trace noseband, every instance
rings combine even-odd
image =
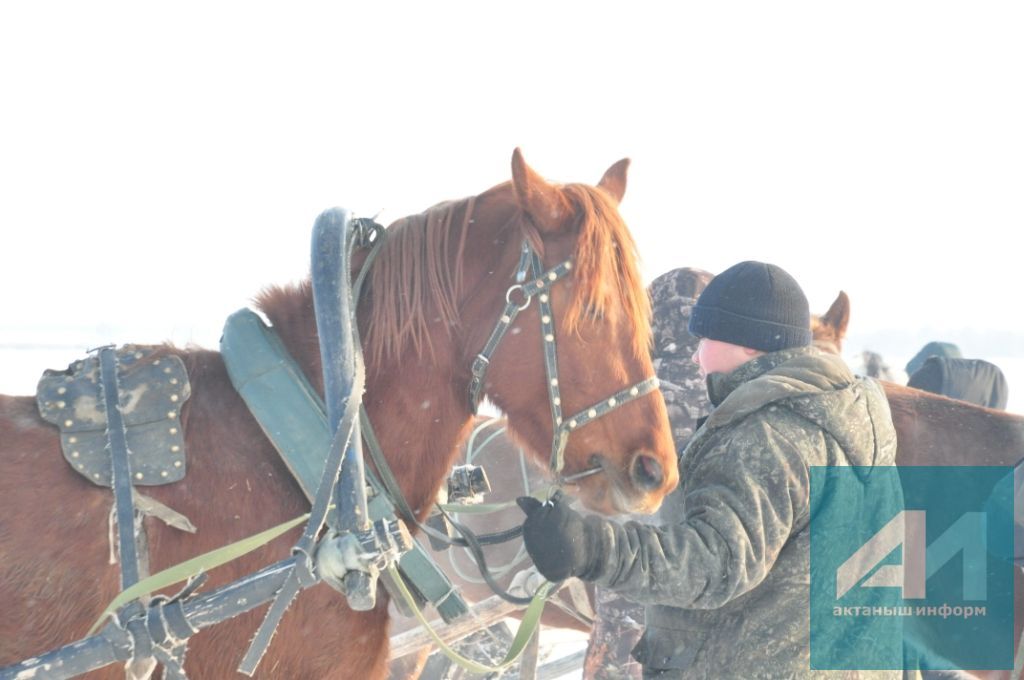
[[[471,411],[475,414],[482,397],[484,379],[491,357],[517,315],[528,307],[534,296],[538,298],[548,395],[551,408],[553,431],[550,468],[561,483],[569,483],[604,470],[599,465],[572,475],[561,477],[560,473],[564,466],[564,452],[571,432],[625,404],[658,389],[659,379],[653,376],[624,389],[565,420],[562,415],[556,352],[556,345],[549,289],[572,271],[572,260],[567,260],[544,272],[541,259],[528,241],[524,241],[516,276],[516,283],[506,291],[506,306],[484,347],[474,360],[472,366],[472,376],[468,390]],[[526,281],[530,274],[537,278]]]

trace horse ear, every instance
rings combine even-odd
[[[603,189],[613,197],[617,203],[621,203],[626,187],[626,181],[627,173],[630,163],[630,159],[624,158],[611,166],[604,174],[597,186]]]
[[[835,330],[835,335],[837,340],[842,340],[845,336],[850,317],[850,302],[848,296],[844,291],[840,291],[836,299],[821,319],[822,324],[830,327]]]
[[[554,185],[548,182],[527,165],[520,149],[516,148],[513,153],[512,162],[513,184],[520,207],[531,219],[541,233],[554,233],[562,230],[568,226],[572,213],[571,206],[560,190]]]

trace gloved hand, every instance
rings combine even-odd
[[[595,571],[600,562],[601,538],[599,523],[586,521],[582,515],[570,508],[564,494],[559,490],[548,502],[543,503],[532,497],[526,496],[517,498],[517,503],[527,515],[523,525],[523,539],[527,550],[539,572],[550,581],[555,582],[574,576],[584,579],[596,578]]]

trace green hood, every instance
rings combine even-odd
[[[850,465],[893,464],[885,451],[892,450],[891,442],[886,438],[865,437],[864,432],[878,432],[875,424],[891,422],[888,404],[883,391],[875,380],[855,377],[839,355],[824,353],[814,347],[804,347],[761,355],[728,374],[713,374],[708,377],[708,392],[716,406],[705,424],[708,429],[717,429],[770,405],[781,406],[814,423],[834,437],[848,456]]]

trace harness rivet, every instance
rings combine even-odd
[[[636,387],[632,387],[630,391],[630,395],[633,396],[637,396],[640,390]]]
[[[76,450],[77,451],[72,451],[71,455],[73,458],[77,458],[80,456],[80,452]]]
[[[154,366],[159,365],[161,363],[159,359],[157,361],[156,359],[153,363]]]
[[[596,409],[590,409],[588,412],[588,417],[593,418],[597,416],[597,412]]]
[[[160,474],[161,474],[161,477],[168,477],[169,475],[168,471],[164,470],[162,470]]]
[[[570,261],[566,261],[564,264],[564,268],[567,270],[571,269],[572,268],[572,264]]]
[[[57,389],[57,393],[61,395],[65,394],[67,390],[67,388],[63,386],[62,386]]]
[[[173,452],[177,452],[180,451],[180,446],[178,445],[172,445],[170,450]]]
[[[546,324],[550,323],[551,321],[551,317],[546,315],[542,317],[542,322]]]
[[[169,380],[170,384],[174,385],[178,384],[178,379],[174,378],[173,378]]]
[[[509,323],[511,322],[511,318],[507,315],[502,315],[500,320],[504,323]]]
[[[173,394],[170,396],[170,400],[173,402],[177,402],[179,398],[177,394]]]
[[[545,340],[548,342],[554,342],[554,337],[552,334],[548,334],[546,335],[545,336]]]
[[[135,475],[136,479],[140,479],[139,480],[143,479],[143,473],[139,472],[138,471]]]
[[[84,470],[84,464],[80,463],[75,466],[80,470]]]
[[[167,417],[170,419],[174,419],[176,416],[177,415],[175,411],[174,412],[173,410],[168,412]]]
[[[71,427],[74,423],[74,421],[69,419],[67,420],[65,420],[64,423],[65,427]]]
[[[553,281],[557,280],[557,274],[554,272],[550,272],[548,276],[549,280]]]
[[[543,288],[545,285],[545,281],[542,279],[538,279],[535,283],[538,288]]]
[[[134,356],[137,359],[141,359],[144,355],[141,351],[135,353]]]
[[[560,398],[556,397],[552,400],[554,405],[560,405],[561,401]]]
[[[177,428],[173,427],[172,426],[169,430],[169,434],[174,435],[176,435],[178,431]]]
[[[100,477],[99,473],[94,473],[93,476],[95,479],[99,479]]]
[[[182,461],[178,460],[176,461],[174,461],[174,466],[178,468],[180,468],[182,464]]]
[[[72,444],[77,443],[77,437],[73,436],[71,438],[70,436],[68,442]]]
[[[551,380],[551,385],[553,386],[557,386],[558,384],[558,380],[559,379],[555,378]]]
[[[172,368],[170,366],[163,368],[163,372],[166,374],[170,374],[172,372]]]
[[[561,426],[562,420],[561,416],[557,416],[559,417],[556,417],[556,424]]]
[[[614,407],[617,403],[617,402],[616,398],[612,397],[613,398],[609,398],[608,402],[607,402],[609,406]]]
[[[569,425],[570,429],[574,429],[577,425],[577,421],[575,420],[571,420],[569,423]]]
[[[56,405],[57,405],[58,408],[63,409],[66,405],[67,404],[63,401],[58,401]]]
[[[540,297],[540,302],[545,303],[547,303],[549,299],[547,294],[541,294]]]

